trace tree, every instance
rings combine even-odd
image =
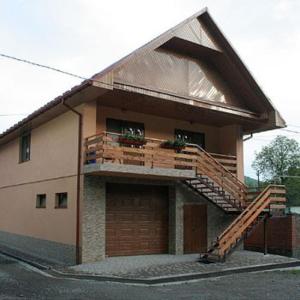
[[[287,177],[285,181],[285,184],[287,191],[288,206],[299,206],[300,204],[300,168],[291,168],[288,173],[290,177]]]
[[[296,170],[300,168],[300,147],[298,143],[295,139],[291,139],[284,136],[278,136],[268,145],[263,147],[259,153],[255,153],[255,159],[252,165],[253,168],[257,171],[263,176],[265,180],[273,181],[279,178],[283,185],[287,180],[286,176],[290,175],[291,170]]]
[[[269,182],[278,182],[278,178],[281,184],[285,184],[287,191],[287,206],[300,206],[300,147],[297,141],[293,139],[290,139],[284,136],[278,136],[268,145],[263,147],[261,151],[255,154],[255,159],[252,166],[255,170],[262,174],[265,180]]]

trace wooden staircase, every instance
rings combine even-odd
[[[211,261],[224,261],[226,257],[238,244],[244,237],[248,235],[253,228],[261,221],[270,214],[273,209],[282,208],[286,200],[285,195],[286,191],[284,186],[274,185],[270,185],[262,191],[257,198],[255,198],[231,224],[226,229],[221,235],[219,235],[208,251],[203,257],[205,259]]]
[[[241,181],[205,150],[198,146],[197,147],[196,177],[190,180],[185,181],[185,184],[195,191],[203,196],[208,200],[219,207],[227,213],[237,213],[242,212],[243,208],[246,207],[247,195],[247,187]]]
[[[286,200],[285,195],[286,191],[284,186],[276,185],[270,185],[266,188],[254,198],[248,198],[247,187],[234,175],[225,168],[207,152],[198,146],[198,153],[196,177],[185,182],[187,186],[207,199],[227,213],[238,213],[239,215],[226,229],[223,233],[218,236],[206,253],[202,255],[202,259],[208,261],[224,261],[227,257],[245,237],[249,235],[255,226],[267,218],[274,209],[284,209]]]

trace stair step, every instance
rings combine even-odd
[[[193,189],[206,197],[211,200],[214,204],[218,206],[226,212],[231,213],[240,211],[239,202],[227,192],[225,192],[222,186],[220,186],[207,176],[203,174],[197,173],[197,178],[192,179],[187,182]]]

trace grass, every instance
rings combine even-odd
[[[300,269],[294,269],[290,270],[283,271],[286,272],[293,275],[300,275]]]

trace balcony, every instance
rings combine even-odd
[[[122,136],[116,133],[102,132],[85,139],[85,149],[84,174],[104,175],[108,176],[145,177],[149,178],[181,180],[195,178],[200,158],[203,164],[212,164],[222,165],[222,167],[234,174],[236,171],[236,158],[233,156],[228,156],[220,154],[209,154],[199,147],[195,145],[188,145],[181,149],[170,149],[162,147],[164,140],[149,138],[145,138],[145,143],[141,145],[137,143],[126,144],[120,140]]]

